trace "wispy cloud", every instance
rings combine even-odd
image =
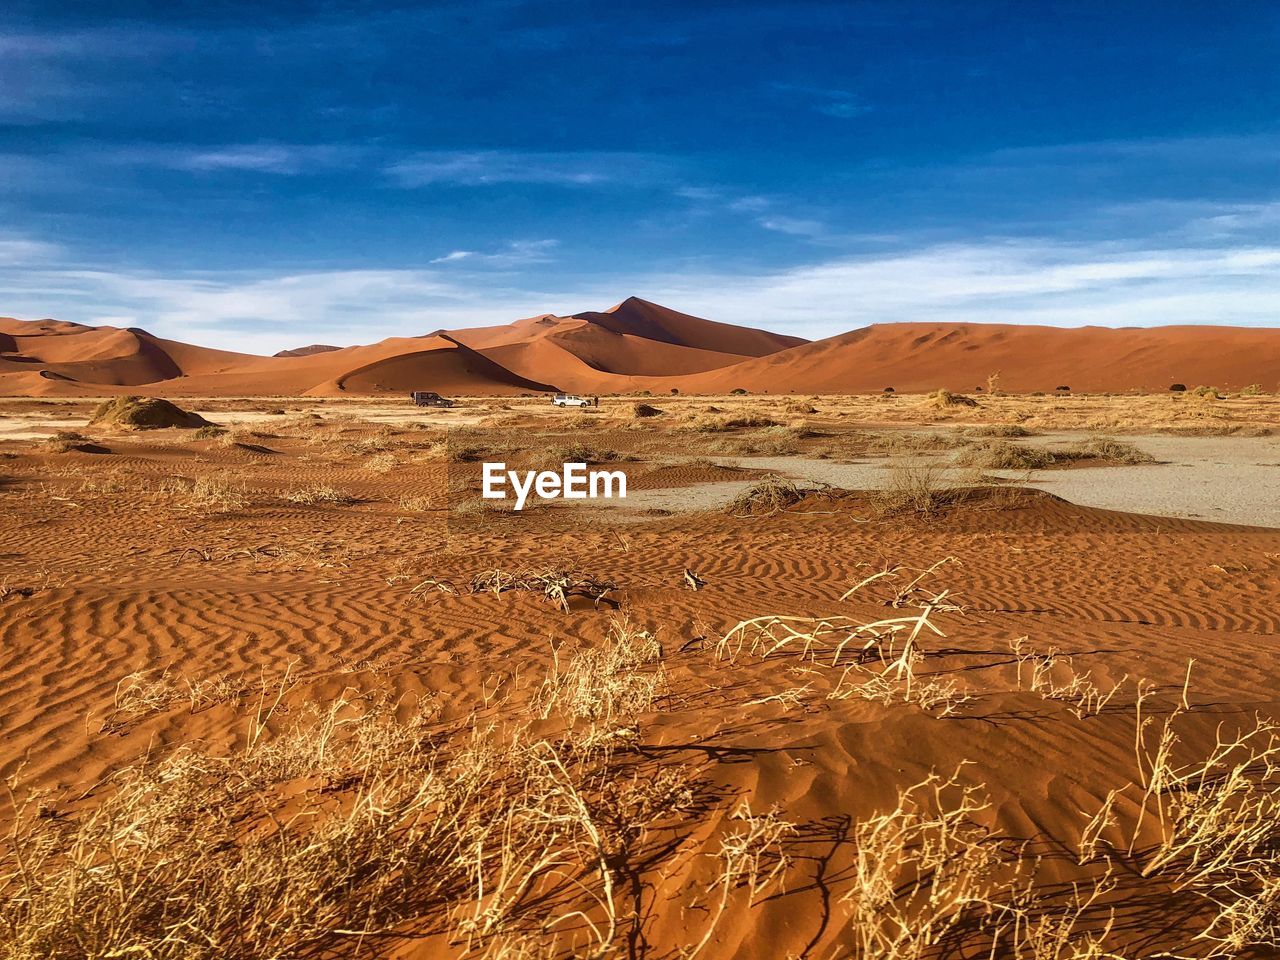
[[[535,289],[519,276],[503,285],[481,274],[453,274],[449,264],[429,270],[344,270],[269,276],[217,273],[176,277],[0,262],[0,282],[9,292],[6,309],[17,314],[145,326],[168,336],[224,347],[270,352],[322,334],[338,342],[366,342],[390,335],[413,335],[441,327],[495,323],[548,310],[582,309],[639,294],[694,314],[819,338],[877,322],[908,321],[1012,322],[1059,325],[1274,324],[1280,295],[1280,247],[1173,249],[992,241],[929,247],[903,253],[836,258],[792,269],[753,275],[706,272],[676,276],[633,274]]]
[[[872,108],[854,91],[804,84],[778,82],[771,84],[772,89],[781,93],[798,97],[807,103],[810,109],[828,116],[841,119],[852,119],[871,112]]]
[[[827,336],[876,322],[909,321],[1003,322],[1067,326],[1098,325],[1232,324],[1262,326],[1276,324],[1275,304],[1280,301],[1280,246],[1263,246],[1228,250],[1208,248],[1178,249],[998,240],[934,246],[902,253],[840,258],[749,278],[688,277],[643,288],[692,313],[712,311],[715,318],[782,329],[810,337]]]
[[[455,250],[429,261],[433,265],[460,263],[464,261],[469,265],[483,265],[491,267],[504,268],[549,262],[552,258],[552,250],[560,243],[554,239],[542,239],[540,240],[517,240],[509,242],[497,250],[489,252],[482,252],[467,250]]]
[[[554,185],[565,187],[589,187],[608,183],[626,186],[648,185],[660,179],[673,163],[669,158],[646,154],[622,152],[547,152],[483,151],[477,152],[437,151],[417,154],[388,164],[385,172],[403,187],[423,187],[439,185],[482,186],[517,183]]]
[[[798,218],[782,215],[773,215],[759,218],[756,222],[765,229],[793,236],[803,237],[811,239],[819,238],[826,235],[828,231],[825,225],[815,220]]]

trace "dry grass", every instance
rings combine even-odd
[[[473,724],[449,735],[438,723],[434,698],[408,708],[382,699],[348,695],[271,734],[283,694],[262,697],[241,744],[225,755],[191,743],[120,770],[90,803],[51,816],[44,797],[13,790],[13,829],[0,854],[0,947],[10,959],[144,957],[160,960],[223,960],[312,955],[350,955],[362,942],[413,927],[443,935],[477,953],[556,929],[560,952],[600,957],[610,953],[619,934],[621,910],[612,860],[640,840],[650,821],[682,810],[691,794],[672,773],[622,783],[606,752],[575,753],[508,731]]]
[[[1019,424],[1013,423],[981,425],[964,428],[961,433],[966,437],[983,438],[1022,438],[1034,436],[1035,432]]]
[[[544,719],[555,712],[571,721],[586,719],[616,736],[618,724],[627,723],[629,736],[634,737],[637,716],[650,711],[667,682],[662,669],[641,672],[640,668],[659,662],[662,656],[662,646],[651,632],[634,626],[625,619],[614,619],[603,646],[578,650],[562,662],[561,651],[554,650],[553,663],[534,701]]]
[[[1039,654],[1027,645],[1028,637],[1020,637],[1010,642],[1010,647],[1015,657],[1019,689],[1026,689],[1046,699],[1066,703],[1079,719],[1095,716],[1102,712],[1129,679],[1127,675],[1109,687],[1100,687],[1094,680],[1091,671],[1080,672],[1075,667],[1073,660],[1054,651]]]
[[[572,598],[581,597],[588,599],[596,606],[618,588],[613,582],[590,575],[552,568],[509,572],[496,569],[476,575],[470,583],[470,593],[492,593],[496,595],[510,591],[521,591],[541,594],[565,612],[569,612]]]
[[[348,493],[326,485],[319,485],[310,487],[300,488],[289,493],[284,498],[287,502],[303,505],[316,505],[320,504],[341,505],[356,503],[358,499]]]
[[[397,465],[399,461],[396,455],[388,450],[368,457],[363,464],[363,469],[371,473],[382,475],[390,473]]]
[[[795,483],[785,478],[771,474],[735,497],[725,508],[726,513],[738,518],[769,516],[779,513],[802,501],[806,495]]]
[[[924,517],[933,516],[944,506],[956,502],[963,494],[963,489],[955,486],[947,478],[947,464],[918,458],[891,461],[888,478],[883,488],[875,493],[871,502],[873,510],[880,516],[891,516],[909,513]]]
[[[982,440],[960,451],[957,456],[955,462],[960,465],[986,469],[1020,470],[1041,469],[1052,465],[1055,458],[1053,454],[1042,448],[1021,445],[1005,440]]]
[[[162,670],[141,671],[127,676],[118,683],[114,694],[112,706],[101,723],[102,731],[114,731],[140,719],[169,709],[180,704],[185,705],[191,713],[213,704],[239,700],[249,688],[243,679],[221,674],[210,677],[195,679],[174,676],[169,667]]]
[[[920,405],[930,408],[938,409],[961,408],[973,408],[978,406],[978,402],[969,397],[940,389],[926,396]]]
[[[1107,437],[1093,437],[1068,447],[1064,450],[1052,452],[1055,459],[1079,460],[1100,460],[1124,464],[1142,464],[1155,462],[1153,457],[1133,444]]]
[[[224,512],[245,508],[250,501],[242,488],[233,484],[225,475],[214,474],[200,476],[193,480],[182,477],[167,478],[158,485],[157,492],[179,506],[195,510]]]
[[[972,931],[994,915],[994,902],[1006,880],[1000,873],[1006,854],[976,819],[990,805],[979,787],[961,785],[957,774],[947,779],[935,774],[899,792],[896,806],[854,825],[855,858],[850,889],[842,899],[848,911],[847,945],[854,957],[894,960],[924,957],[945,943]]]

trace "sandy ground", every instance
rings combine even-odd
[[[969,863],[973,897],[914,958],[1274,958],[1272,928],[1248,927],[1235,947],[1214,939],[1243,909],[1272,910],[1261,884],[1279,878],[1280,787],[1265,754],[1269,722],[1280,722],[1280,530],[1115,510],[1135,502],[1259,522],[1279,462],[1274,438],[1128,436],[1168,464],[1043,470],[1030,488],[985,485],[959,501],[893,502],[855,489],[728,514],[719,505],[759,479],[717,465],[726,462],[858,487],[891,469],[903,431],[829,414],[805,425],[704,423],[691,417],[637,423],[627,406],[593,416],[474,407],[474,427],[396,426],[358,406],[288,404],[231,432],[115,431],[74,424],[90,440],[0,440],[0,777],[13,778],[15,804],[0,805],[0,947],[20,957],[74,957],[88,931],[104,939],[96,955],[151,956],[196,927],[207,940],[243,932],[250,912],[265,943],[220,945],[216,957],[350,956],[357,938],[368,960],[614,956],[661,958],[895,957],[883,943],[949,899],[939,884]],[[636,483],[625,509],[547,502],[521,514],[487,508],[477,493],[484,459],[541,467],[572,453],[627,470]],[[1184,850],[1161,855],[1177,809],[1195,809],[1218,783],[1250,784],[1224,806],[1246,811],[1201,845],[1218,853],[1233,835],[1262,837],[1254,855],[1206,870]],[[1221,760],[1196,781],[1171,779],[1157,804],[1140,787],[1167,729],[1173,776],[1210,757],[1220,736],[1263,745],[1226,781]],[[1038,953],[997,922],[1013,916],[1067,930],[1068,949]],[[906,828],[912,843],[876,846],[875,823]],[[968,439],[950,432],[927,456],[947,461]],[[945,850],[941,874],[911,853]],[[245,412],[210,403],[215,421]],[[1019,443],[1069,443],[1057,433]]]
[[[1157,458],[1159,463],[1032,471],[1028,479],[1034,486],[1079,505],[1152,515],[1204,519],[1257,526],[1280,527],[1280,438],[1214,437],[1210,438],[1140,435],[1127,438]],[[801,457],[736,457],[717,460],[782,475],[797,481],[814,481],[848,489],[873,490],[885,487],[891,467],[885,460],[847,464]],[[697,510],[721,507],[753,484],[751,480],[700,484],[693,488],[633,491],[622,506],[634,510]],[[1032,445],[1049,447],[1081,439],[1081,434],[1059,433],[1037,438]],[[989,471],[994,475],[1017,481],[1028,477],[1025,472]]]

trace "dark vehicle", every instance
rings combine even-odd
[[[423,391],[414,391],[410,395],[413,402],[418,406],[450,407],[454,406],[455,401],[441,397],[438,393]]]

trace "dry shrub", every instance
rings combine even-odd
[[[945,464],[927,460],[899,460],[891,463],[885,486],[874,494],[871,504],[876,513],[883,516],[911,513],[926,517],[936,514],[943,506],[956,502],[964,492],[946,480],[947,468]]]
[[[292,503],[303,505],[314,505],[321,504],[344,505],[358,502],[357,498],[345,492],[326,485],[319,485],[311,487],[301,488],[293,491],[286,495],[284,499]]]
[[[510,591],[523,591],[541,594],[566,612],[570,610],[570,601],[575,596],[588,598],[596,606],[618,587],[613,582],[585,574],[553,568],[508,573],[497,569],[476,575],[471,581],[470,592],[499,594]]]
[[[1019,688],[1039,694],[1042,698],[1066,703],[1080,720],[1097,715],[1108,705],[1128,679],[1127,674],[1109,688],[1098,687],[1090,671],[1080,672],[1076,670],[1073,660],[1054,651],[1039,653],[1027,646],[1028,637],[1019,637],[1009,643],[1016,660]]]
[[[956,457],[955,462],[960,465],[986,469],[1023,470],[1042,469],[1053,464],[1055,458],[1053,454],[1042,448],[1024,446],[1005,440],[982,440],[960,451]]]
[[[611,624],[607,638],[602,646],[578,650],[561,663],[561,650],[554,651],[554,661],[535,700],[543,719],[556,712],[570,721],[585,719],[606,727],[612,727],[623,721],[633,725],[637,716],[651,710],[661,688],[665,686],[665,675],[661,670],[641,672],[639,668],[658,662],[662,656],[662,646],[651,632],[634,626],[624,619],[614,619]]]
[[[217,703],[237,700],[249,689],[243,680],[223,674],[197,679],[174,677],[166,667],[159,671],[139,671],[124,678],[117,684],[112,706],[102,721],[102,731],[114,731],[145,717],[165,711],[178,704],[185,704],[192,713],[202,708]]]
[[[180,506],[200,510],[228,511],[243,508],[250,503],[243,489],[232,484],[224,475],[200,476],[194,480],[182,477],[170,477],[161,482],[157,489],[160,494],[169,497]]]
[[[695,420],[692,425],[692,429],[699,432],[727,432],[742,429],[773,427],[780,425],[777,420],[767,416],[755,414],[745,414],[738,416],[711,417]]]
[[[1125,464],[1142,464],[1156,462],[1153,457],[1133,444],[1106,437],[1092,437],[1060,451],[1053,451],[1054,458],[1070,460],[1101,460]]]
[[[395,501],[396,505],[403,511],[416,513],[427,512],[435,509],[435,499],[425,496],[402,496]]]
[[[639,419],[650,418],[662,415],[664,411],[659,408],[643,402],[636,402],[632,408],[632,414],[635,419]]]
[[[937,433],[895,432],[874,436],[868,444],[868,451],[874,453],[891,454],[914,453],[951,449],[967,444],[968,440],[956,433]]]
[[[951,393],[943,388],[926,396],[921,402],[922,406],[938,409],[947,409],[959,407],[966,408],[973,408],[979,405],[975,400],[967,396]]]
[[[993,903],[1008,881],[1001,869],[1008,855],[975,818],[990,807],[981,787],[961,785],[956,774],[947,779],[933,773],[923,781],[899,791],[896,807],[855,824],[853,829],[854,859],[850,889],[845,893],[847,942],[853,956],[889,960],[925,957],[944,944],[960,939],[993,920]]]
[[[1111,846],[1114,855],[1134,858],[1143,878],[1162,878],[1178,890],[1188,890],[1202,896],[1211,919],[1196,939],[1214,944],[1209,957],[1236,957],[1252,948],[1274,948],[1280,920],[1280,724],[1260,717],[1232,733],[1225,724],[1219,725],[1213,746],[1204,754],[1180,763],[1181,742],[1174,725],[1190,710],[1185,684],[1180,705],[1167,713],[1161,724],[1143,713],[1151,690],[1143,687],[1138,698],[1135,750],[1140,779],[1110,793],[1081,833],[1080,852],[1082,862],[1099,858],[1103,847]]]
[[[345,956],[369,938],[418,929],[445,933],[480,954],[509,937],[538,936],[572,918],[575,933],[558,932],[559,951],[599,957],[612,950],[620,929],[612,859],[639,843],[650,822],[687,808],[692,795],[673,771],[621,783],[607,751],[568,753],[547,742],[529,742],[517,732],[470,725],[451,735],[439,727],[434,699],[403,706],[383,699],[345,695],[325,708],[313,708],[277,735],[268,732],[281,698],[264,697],[241,745],[224,755],[192,742],[118,771],[94,796],[51,817],[41,795],[15,792],[11,832],[0,850],[0,944],[12,958],[148,957],[157,960],[256,960],[263,957]]]
[[[183,410],[167,400],[134,396],[122,396],[103,402],[94,412],[90,420],[90,424],[101,424],[129,429],[143,429],[176,428],[193,429],[210,426],[208,421],[196,414]]]
[[[769,516],[783,511],[804,499],[807,493],[788,479],[771,474],[734,498],[725,508],[725,512],[736,518]]]
[[[364,463],[362,468],[373,474],[388,474],[394,469],[398,462],[396,455],[388,451],[371,455]]]
[[[1019,424],[989,424],[964,428],[962,432],[964,436],[978,438],[1022,438],[1034,436],[1034,432]]]
[[[74,431],[65,431],[61,430],[56,432],[42,441],[44,448],[52,452],[60,453],[77,452],[94,453],[107,452],[105,448],[89,437]]]

